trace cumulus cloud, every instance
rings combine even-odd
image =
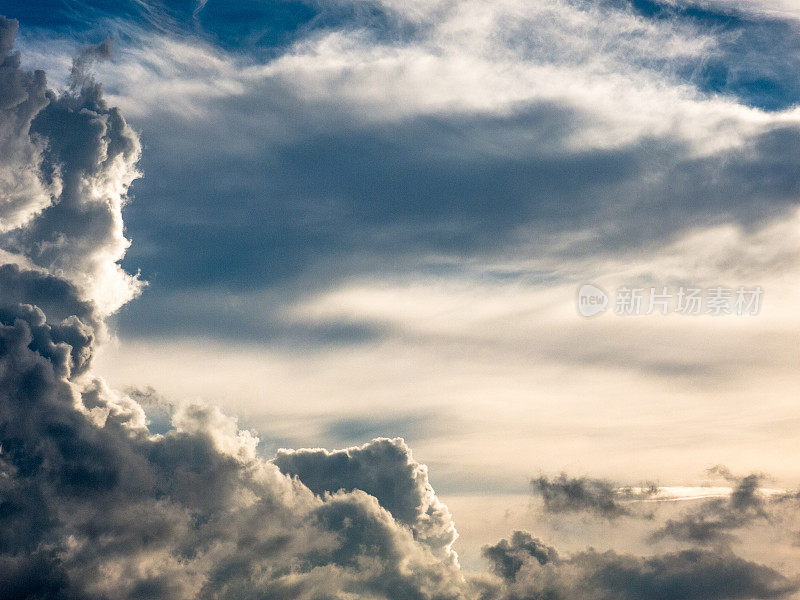
[[[259,594],[303,598],[331,596],[347,592],[389,597],[393,590],[403,589],[412,597],[458,597],[458,577],[454,569],[436,558],[371,497],[361,491],[319,498],[253,454],[253,438],[212,408],[192,407],[174,421],[177,428],[162,436],[152,436],[146,428],[143,410],[132,400],[118,396],[95,380],[80,387],[70,379],[69,350],[52,339],[33,344],[32,320],[17,318],[12,325],[2,325],[2,427],[0,549],[3,561],[14,566],[4,571],[1,589],[19,589],[19,597],[49,597],[41,590],[54,588],[65,597],[241,598]],[[33,581],[24,589],[15,577],[30,570],[48,581]]]
[[[542,498],[545,511],[552,514],[566,513],[587,512],[609,519],[630,515],[630,509],[621,502],[632,494],[629,490],[621,490],[610,481],[586,477],[569,477],[565,472],[551,478],[543,475],[531,481],[532,492]]]
[[[429,546],[436,555],[446,557],[454,562],[458,559],[451,548],[457,537],[455,523],[447,508],[436,495],[428,479],[427,467],[414,461],[408,448],[402,439],[376,439],[365,445],[332,452],[323,449],[303,450],[279,450],[274,462],[283,473],[296,477],[317,495],[324,495],[342,490],[346,491],[361,490],[371,495],[401,523],[411,528],[416,539]]]
[[[557,551],[529,533],[524,531],[514,531],[510,540],[503,539],[495,545],[483,547],[483,555],[490,563],[495,573],[505,579],[514,580],[517,574],[531,559],[535,559],[541,565],[558,561],[559,557]]]
[[[12,52],[13,42],[18,26],[16,21],[0,17],[0,155],[4,156],[0,169],[0,234],[23,224],[51,203],[52,195],[58,192],[60,181],[58,172],[41,173],[43,141],[29,135],[31,120],[47,103],[45,77],[43,71],[29,72],[19,69],[20,54]]]
[[[85,300],[93,302],[100,314],[110,314],[138,293],[142,283],[121,269],[118,264],[128,246],[123,230],[121,211],[128,187],[140,175],[135,166],[141,153],[138,138],[117,109],[108,107],[102,95],[102,89],[87,70],[92,61],[107,56],[110,46],[105,42],[81,53],[74,61],[67,92],[60,95],[46,89],[44,72],[30,73],[19,68],[19,54],[6,54],[3,64],[3,91],[2,140],[9,149],[2,166],[5,180],[0,225],[0,248],[49,273],[55,274],[77,287]],[[11,47],[17,26],[6,19],[0,31],[4,47]],[[29,195],[22,198],[18,189]]]

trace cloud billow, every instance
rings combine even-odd
[[[540,540],[532,537],[530,533],[522,531],[516,531],[512,534],[511,541],[504,539],[494,545],[483,547],[483,555],[490,563],[497,574],[507,580],[514,580],[518,572],[534,558],[540,565],[560,561],[557,551]]]
[[[322,449],[310,450],[279,450],[273,463],[284,473],[293,476],[319,496],[343,490],[347,492],[361,490],[371,495],[401,523],[411,528],[416,539],[429,546],[436,555],[453,561],[457,559],[451,547],[457,537],[454,521],[447,508],[436,495],[428,480],[427,468],[411,459],[410,450],[401,439],[377,439],[363,446],[331,452]]]
[[[123,273],[117,264],[127,246],[122,230],[121,211],[128,185],[137,175],[139,141],[117,110],[106,106],[101,89],[86,72],[86,60],[105,53],[101,47],[82,54],[76,61],[70,87],[60,95],[44,89],[44,76],[21,72],[10,50],[17,24],[0,19],[0,47],[4,51],[2,129],[5,144],[25,149],[29,154],[2,155],[15,189],[37,180],[33,193],[49,192],[46,199],[2,197],[3,222],[0,309],[0,563],[0,594],[5,598],[237,598],[258,596],[308,598],[350,593],[389,597],[396,589],[409,598],[460,598],[462,580],[453,562],[439,559],[370,495],[356,490],[319,497],[255,454],[256,439],[218,411],[202,407],[185,407],[172,415],[172,428],[163,435],[151,434],[143,408],[132,398],[116,393],[88,371],[97,337],[103,334],[104,317],[137,293],[139,281]],[[20,155],[29,159],[19,169]],[[46,186],[58,177],[60,186]]]
[[[552,514],[578,512],[588,512],[609,519],[630,515],[630,510],[620,502],[623,498],[619,491],[618,487],[609,481],[584,477],[573,478],[563,473],[556,477],[550,478],[543,476],[531,480],[531,486],[534,494],[542,498],[545,511]]]

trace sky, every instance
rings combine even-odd
[[[800,376],[800,279],[800,3],[793,0],[118,0],[0,0],[0,136],[0,566],[0,592],[11,598],[282,598],[702,600],[800,597]]]

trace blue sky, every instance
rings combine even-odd
[[[428,466],[434,487],[451,506],[463,506],[465,555],[477,562],[480,544],[506,534],[508,503],[519,508],[514,526],[526,524],[529,479],[541,473],[593,474],[629,486],[653,479],[676,487],[703,484],[708,466],[725,463],[734,473],[769,472],[779,488],[799,482],[796,393],[800,244],[800,5],[790,0],[706,0],[286,1],[253,0],[190,2],[48,0],[39,2],[0,1],[0,13],[19,20],[18,47],[24,69],[45,68],[50,86],[65,89],[74,56],[87,46],[111,39],[111,57],[90,65],[110,105],[119,107],[142,146],[113,258],[145,284],[103,285],[112,339],[97,352],[96,369],[114,388],[179,406],[197,400],[220,406],[260,437],[259,453],[269,458],[281,447],[343,447],[401,435]],[[756,317],[602,316],[584,320],[574,308],[577,288],[592,282],[611,292],[622,287],[763,287],[763,308]],[[543,525],[577,546],[574,523]],[[586,534],[603,541],[602,525]],[[489,532],[481,514],[492,514]]]

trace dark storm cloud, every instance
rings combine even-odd
[[[37,307],[29,304],[20,304],[16,305],[0,307],[0,322],[7,326],[15,326],[17,321],[21,320],[28,323],[30,328],[29,347],[56,364],[56,370],[59,375],[66,377],[80,375],[88,369],[91,360],[95,333],[91,327],[85,324],[76,316],[66,318],[59,324],[51,324],[46,322],[45,314]]]
[[[497,548],[504,548],[495,566],[508,585],[495,592],[500,598],[525,600],[583,598],[633,600],[710,600],[760,598],[780,598],[790,596],[800,588],[798,581],[788,579],[775,570],[740,558],[732,554],[723,554],[694,550],[644,557],[591,550],[575,554],[567,558],[558,558],[554,553],[543,557],[539,551],[541,543],[535,540],[536,552],[529,553],[524,550],[530,543],[530,537],[518,531],[517,540],[485,549],[491,555],[497,555]],[[509,562],[509,549],[514,552]]]
[[[233,154],[223,156],[168,115],[158,129],[169,133],[170,141],[144,132],[151,152],[143,157],[145,172],[157,171],[160,176],[140,182],[136,195],[167,197],[179,194],[188,201],[181,206],[132,205],[126,216],[131,227],[146,234],[141,253],[135,245],[128,259],[137,262],[147,276],[170,288],[192,288],[204,281],[241,289],[290,282],[327,260],[321,274],[352,255],[404,257],[431,250],[469,253],[498,247],[509,232],[537,216],[551,223],[569,219],[592,219],[593,209],[586,215],[583,197],[633,177],[640,170],[639,148],[563,157],[542,154],[537,141],[562,137],[575,130],[569,112],[546,104],[512,117],[424,117],[380,125],[357,124],[338,114],[334,106],[305,107],[279,87],[256,90],[252,96],[215,106],[212,136],[234,131],[241,142]],[[293,130],[289,140],[271,139],[249,119],[263,112],[263,97],[269,97],[278,118]],[[498,137],[506,143],[510,157],[494,155]],[[178,190],[179,173],[192,175]],[[525,140],[514,140],[517,129],[525,129]],[[169,238],[176,242],[168,247],[158,241]],[[199,219],[204,227],[199,233],[194,224]],[[217,216],[209,219],[213,205]],[[159,253],[148,250],[154,243]]]
[[[355,346],[376,340],[387,334],[391,328],[381,323],[331,319],[317,322],[300,322],[287,320],[284,315],[276,314],[275,307],[291,303],[301,292],[294,286],[282,290],[279,298],[240,297],[228,288],[182,291],[164,296],[159,293],[156,282],[151,281],[152,288],[134,303],[126,306],[115,317],[124,332],[136,330],[142,335],[157,331],[165,335],[208,337],[220,339],[259,341],[289,348]],[[150,273],[159,281],[158,273]],[[140,322],[141,328],[134,326]]]
[[[754,473],[744,477],[737,477],[724,467],[718,466],[709,470],[710,474],[721,476],[735,486],[729,497],[703,501],[699,506],[686,512],[679,519],[669,519],[664,526],[652,534],[651,539],[657,541],[666,538],[672,538],[676,540],[701,544],[713,544],[730,542],[736,539],[734,532],[759,520],[769,520],[769,503],[760,490],[764,475]]]
[[[482,553],[492,566],[496,574],[508,580],[514,580],[522,567],[533,558],[541,565],[560,560],[557,551],[540,540],[523,531],[516,531],[512,534],[511,541],[504,539],[492,546],[483,547]]]
[[[0,306],[12,306],[26,303],[35,305],[43,311],[51,321],[61,321],[73,315],[85,321],[92,321],[95,309],[92,303],[81,298],[80,292],[73,284],[44,272],[40,272],[24,269],[14,264],[0,265]]]
[[[534,494],[542,498],[545,512],[554,514],[580,512],[588,512],[604,518],[611,519],[631,514],[629,510],[620,501],[624,499],[624,495],[620,493],[619,488],[610,481],[585,477],[570,477],[563,473],[556,477],[550,478],[543,476],[531,480],[531,486]]]
[[[217,597],[234,598],[272,594],[288,598],[327,597],[341,591],[390,597],[393,590],[405,590],[406,597],[458,598],[460,593],[453,569],[426,552],[374,499],[362,492],[334,495],[323,502],[250,454],[245,440],[234,437],[219,442],[226,433],[224,419],[216,412],[197,407],[175,418],[177,429],[153,439],[143,426],[144,414],[131,399],[116,398],[97,380],[85,388],[75,409],[75,386],[63,377],[66,356],[46,356],[29,343],[32,335],[29,324],[18,318],[13,326],[0,326],[0,372],[0,441],[2,445],[0,491],[0,561],[14,567],[5,573],[35,572],[37,577],[8,584],[4,598],[47,598],[49,589],[65,597],[135,598],[148,591],[153,598]],[[414,566],[410,572],[400,567],[407,563]]]

